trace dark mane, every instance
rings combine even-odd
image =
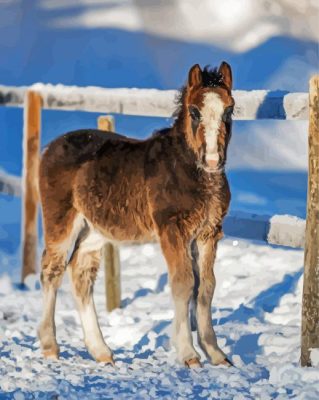
[[[203,86],[206,87],[225,87],[223,79],[224,79],[223,75],[218,71],[217,67],[211,67],[208,65],[203,68],[202,74]],[[186,91],[187,85],[183,85],[179,90],[176,95],[175,100],[176,108],[172,115],[172,116],[176,121],[180,115],[182,111],[182,107],[184,98]]]
[[[205,87],[215,87],[224,86],[223,77],[223,75],[219,72],[218,71],[216,67],[212,68],[208,67],[210,66],[205,66],[205,67],[202,73],[203,85]]]
[[[180,115],[182,111],[183,107],[183,103],[184,97],[186,93],[186,85],[183,85],[177,92],[174,101],[176,107],[172,115],[172,118],[176,121]]]

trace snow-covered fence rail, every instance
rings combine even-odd
[[[170,117],[175,109],[175,100],[177,92],[173,90],[141,89],[129,89],[123,88],[113,89],[97,87],[83,87],[43,84],[38,83],[28,87],[20,87],[0,86],[0,106],[23,107],[26,90],[34,90],[42,96],[42,109],[67,110],[78,110],[91,112],[112,113],[147,116]],[[250,91],[235,90],[233,94],[236,102],[234,113],[234,119],[241,120],[270,119],[304,120],[308,119],[309,103],[307,93],[290,93],[283,91],[256,90]]]
[[[16,197],[21,196],[21,191],[22,193],[21,186],[21,181],[19,177],[12,175],[8,174],[0,169],[0,192],[15,196]]]

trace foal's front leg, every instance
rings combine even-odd
[[[189,367],[195,367],[200,366],[200,357],[193,346],[192,336],[190,328],[189,315],[189,304],[191,296],[193,292],[194,282],[191,260],[188,247],[190,243],[183,236],[180,231],[176,226],[170,226],[165,229],[160,236],[162,249],[168,265],[169,275],[172,294],[175,308],[174,325],[174,336],[173,341],[177,351],[179,361]]]
[[[199,268],[200,282],[198,292],[196,312],[198,335],[199,344],[210,360],[215,365],[223,364],[226,365],[231,365],[224,352],[218,347],[217,340],[212,324],[211,305],[216,283],[213,267],[216,255],[217,243],[222,234],[220,231],[217,235],[210,231],[208,234],[199,236],[196,241],[198,253],[197,263]]]

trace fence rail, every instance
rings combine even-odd
[[[120,88],[115,89],[96,87],[84,87],[44,84],[38,83],[28,87],[0,86],[0,106],[23,107],[26,90],[32,90],[40,94],[42,98],[42,108],[46,109],[82,111],[92,112],[161,117],[171,117],[175,107],[176,90],[138,89],[134,88],[130,89]],[[236,104],[234,112],[234,120],[272,119],[303,120],[308,120],[309,106],[308,93],[291,93],[284,91],[255,90],[249,91],[238,90],[233,92]]]

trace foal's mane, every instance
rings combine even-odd
[[[202,73],[202,77],[203,87],[225,87],[223,79],[223,75],[218,71],[217,67],[211,67],[208,65],[204,67]],[[176,108],[172,115],[176,123],[183,118],[183,105],[186,93],[187,85],[183,85],[179,90],[176,96],[175,100]]]

